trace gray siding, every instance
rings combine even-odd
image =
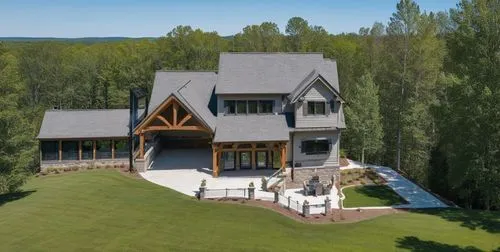
[[[303,111],[305,102],[310,101],[322,101],[327,102],[327,110],[330,110],[329,102],[335,98],[334,94],[318,80],[316,83],[314,83],[304,96],[304,102],[299,102],[295,103],[295,127],[298,128],[330,127],[337,127],[339,118],[338,117],[339,104],[336,103],[335,110],[326,115],[304,115]]]
[[[217,111],[218,115],[216,116],[223,116],[224,114],[224,100],[274,100],[274,105],[273,112],[275,113],[279,113],[283,112],[283,106],[284,106],[282,101],[283,97],[282,95],[278,95],[254,94],[249,94],[227,95],[219,95],[221,94],[217,95]]]
[[[293,158],[295,163],[301,163],[301,167],[324,166],[339,166],[339,153],[340,131],[310,131],[306,132],[293,132],[293,153],[294,157]],[[307,155],[301,151],[301,142],[304,140],[311,140],[317,138],[324,138],[324,137],[328,138],[332,144],[330,152],[325,154],[313,155]]]

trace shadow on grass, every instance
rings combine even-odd
[[[7,203],[21,199],[37,191],[35,190],[29,190],[31,191],[26,191],[18,192],[3,194],[0,195],[0,206],[1,206]]]
[[[412,210],[412,212],[422,213],[427,214],[438,216],[448,221],[453,222],[460,222],[461,226],[468,228],[472,230],[481,229],[491,233],[500,233],[500,212],[479,210],[468,210],[452,208],[447,208],[443,209],[430,209]]]
[[[357,186],[354,188],[355,192],[366,196],[369,197],[378,199],[386,205],[389,206],[393,205],[406,204],[407,202],[389,187],[384,185],[375,185],[371,186]]]
[[[421,240],[414,236],[407,236],[403,238],[399,238],[396,240],[398,248],[408,249],[408,250],[416,252],[438,251],[449,252],[470,252],[483,251],[473,246],[462,247],[455,245],[446,244],[433,241],[427,241]]]

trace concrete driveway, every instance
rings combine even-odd
[[[151,166],[151,169],[139,174],[145,179],[153,183],[170,188],[181,193],[194,197],[199,190],[199,185],[204,178],[207,184],[207,189],[244,188],[248,188],[249,183],[253,182],[256,188],[255,193],[256,199],[274,201],[274,193],[261,191],[261,178],[265,176],[269,176],[277,170],[249,170],[227,171],[222,172],[218,178],[213,178],[211,169],[212,159],[212,153],[210,149],[170,149],[164,150],[156,157]],[[301,189],[289,189],[285,191],[285,196],[289,196],[293,199],[302,202],[307,199],[312,204],[323,204],[326,196],[320,196],[316,197],[310,196],[303,196]],[[332,208],[338,208],[338,198],[335,186],[328,197],[332,200]]]

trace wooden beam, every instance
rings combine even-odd
[[[93,160],[96,160],[96,140],[91,141],[93,142]]]
[[[179,126],[179,127],[184,125],[188,120],[192,118],[192,115],[191,114],[187,114],[179,123],[177,126]]]
[[[285,170],[286,160],[286,143],[284,146],[282,143],[281,148],[281,169]]]
[[[172,96],[171,96],[153,111],[152,111],[150,115],[146,117],[144,121],[139,124],[134,131],[135,135],[139,135],[141,131],[144,127],[152,122],[156,117],[158,115],[163,111],[167,109],[172,103],[175,98]]]
[[[173,103],[173,126],[177,126],[177,119],[178,109],[178,105],[177,103]]]
[[[112,155],[112,159],[115,159],[115,141],[116,140],[112,139],[111,146]]]
[[[170,128],[171,127],[173,126],[166,120],[166,118],[161,115],[157,115],[156,118],[162,121],[166,126]]]
[[[171,127],[163,126],[151,126],[144,128],[142,131],[142,133],[150,131],[156,131],[169,130],[173,131],[175,130],[180,131],[184,130],[189,131],[197,131],[210,132],[209,130],[203,127],[199,126],[185,126],[179,127],[174,126],[170,128]]]
[[[82,142],[81,139],[78,143],[79,158],[77,159],[82,160]]]
[[[60,161],[62,161],[62,140],[59,140],[58,146],[59,160]]]
[[[217,147],[214,143],[214,145],[212,145],[212,149],[213,153],[212,158],[213,159],[212,161],[213,177],[218,177],[219,173],[217,158]]]
[[[140,136],[140,152],[139,157],[140,159],[144,159],[144,143],[145,145],[144,133],[141,133]]]

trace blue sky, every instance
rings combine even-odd
[[[250,24],[259,24],[265,21],[276,22],[283,33],[289,17],[300,16],[307,20],[313,25],[322,25],[329,33],[357,32],[360,26],[371,26],[374,21],[380,21],[386,24],[395,9],[397,1],[383,0],[291,0],[287,1],[281,0],[267,1],[259,0],[221,0],[217,1],[189,0],[168,1],[150,0],[30,0],[0,0],[0,37],[12,36],[37,37],[90,37],[117,36],[140,37],[147,36],[155,37],[164,35],[178,25],[187,25],[207,31],[216,31],[221,35],[230,35],[240,32],[243,27]],[[458,0],[416,0],[422,10],[431,11],[447,10],[455,7]]]

